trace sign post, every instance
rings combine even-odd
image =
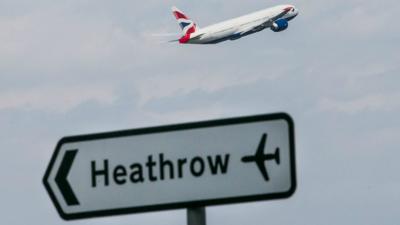
[[[296,188],[294,125],[289,115],[282,113],[262,115],[164,126],[68,137],[62,138],[57,145],[43,179],[44,185],[61,217],[67,220],[94,217],[183,208],[188,208],[188,224],[193,225],[205,225],[205,206],[284,198],[290,197]]]
[[[188,208],[187,211],[187,224],[190,225],[206,225],[206,214],[205,207],[200,207],[196,208]]]

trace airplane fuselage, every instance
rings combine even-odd
[[[280,19],[288,21],[292,19],[298,15],[298,10],[294,6],[290,5],[281,5],[263,10],[239,17],[208,26],[197,30],[193,34],[192,32],[186,43],[193,44],[212,44],[217,43],[228,40],[234,40],[250,34],[264,30],[265,28],[269,28],[275,25],[274,22]]]

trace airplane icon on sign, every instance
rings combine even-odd
[[[266,166],[265,165],[265,161],[274,160],[275,160],[278,165],[280,164],[280,159],[279,148],[276,148],[275,153],[271,154],[265,154],[264,151],[267,138],[267,134],[265,132],[262,136],[255,155],[247,156],[242,157],[242,162],[246,163],[251,162],[255,162],[265,180],[265,181],[269,181],[269,177]]]

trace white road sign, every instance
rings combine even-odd
[[[92,217],[151,211],[232,203],[282,198],[286,198],[292,195],[296,188],[294,132],[294,124],[289,115],[283,113],[182,124],[69,137],[65,137],[59,141],[43,179],[44,184],[61,217],[67,220]]]

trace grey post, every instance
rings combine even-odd
[[[187,211],[187,224],[190,225],[206,225],[206,216],[205,207],[198,207],[194,208],[188,208]]]

